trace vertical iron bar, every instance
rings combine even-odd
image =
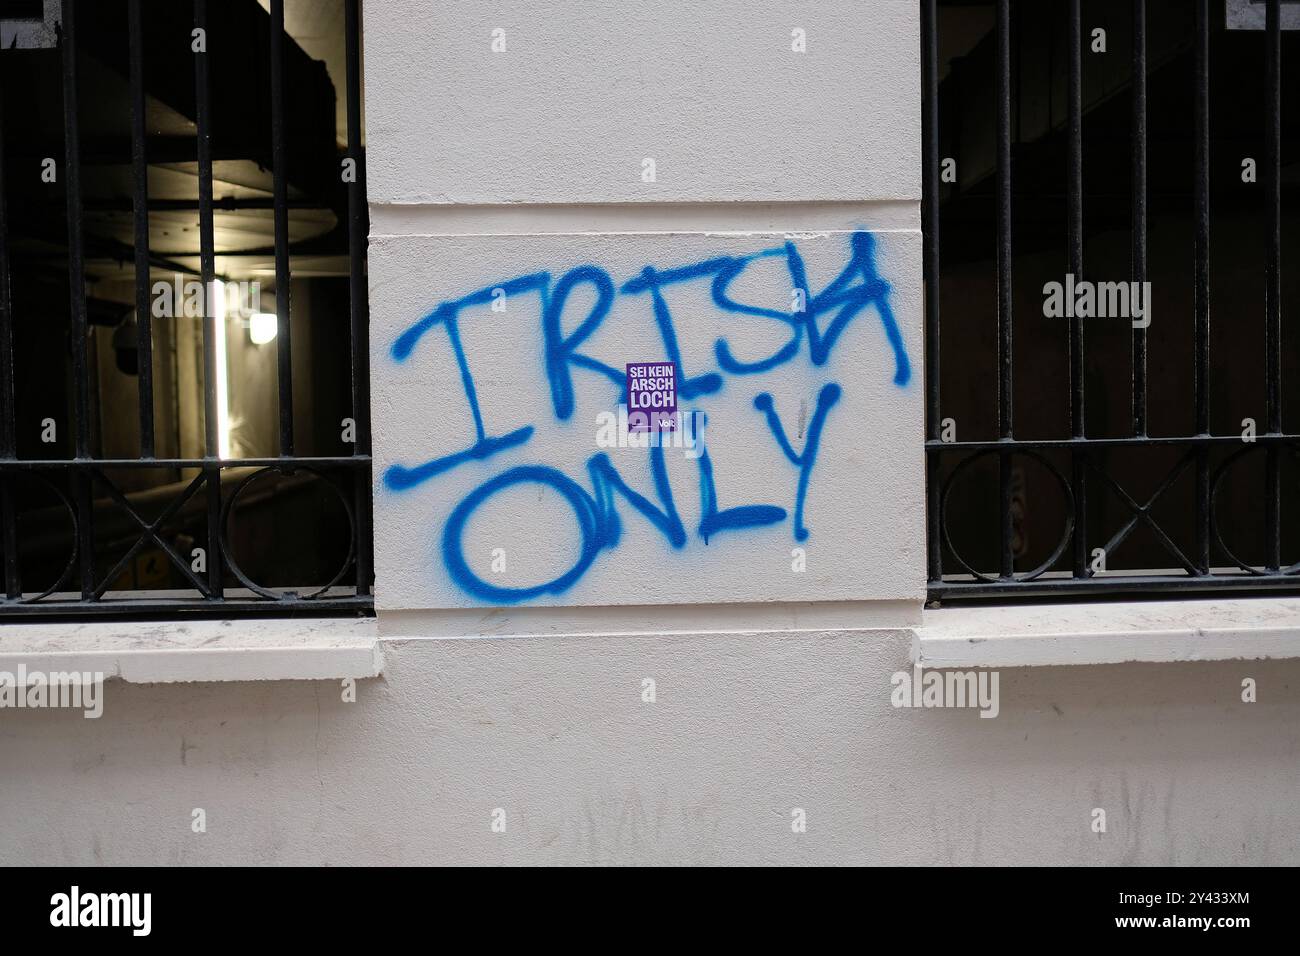
[[[1082,280],[1083,259],[1082,106],[1081,48],[1082,40],[1080,0],[1070,0],[1067,103],[1069,133],[1068,156],[1068,198],[1067,223],[1069,268],[1076,281]],[[1083,325],[1077,314],[1072,314],[1070,325],[1071,420],[1073,437],[1083,437],[1085,433],[1084,398]]]
[[[932,442],[940,439],[940,343],[939,320],[940,309],[939,230],[938,83],[937,0],[925,0],[922,4],[923,108],[923,194],[922,199],[926,342],[927,436]],[[938,452],[931,450],[927,462],[927,536],[928,580],[936,582],[942,579],[941,535],[939,523]]]
[[[81,167],[78,116],[76,20],[74,0],[62,0],[62,74],[65,146],[65,180],[68,244],[71,348],[73,364],[74,422],[75,458],[89,459],[91,438],[87,362],[87,307],[85,289],[80,175]],[[94,591],[93,571],[94,567],[91,492],[92,479],[88,472],[78,471],[74,479],[79,531],[78,552],[82,599],[92,600]]]
[[[195,53],[196,113],[196,127],[199,209],[200,268],[205,304],[203,323],[205,366],[204,370],[205,456],[211,458],[219,456],[219,425],[216,404],[216,336],[217,291],[215,287],[215,259],[213,205],[213,174],[211,152],[211,117],[207,44],[212,41],[208,33],[206,0],[194,0],[194,26],[203,36],[203,50]]]
[[[1012,397],[1012,322],[1011,201],[1011,51],[1009,0],[997,0],[997,123],[998,213],[997,229],[998,331],[998,423],[1000,440],[1009,441],[1013,438]],[[1009,451],[1000,454],[1000,479],[1001,577],[1012,578],[1014,571],[1014,556],[1012,543],[1011,460]]]
[[[196,112],[201,276],[204,290],[204,371],[205,457],[211,461],[220,457],[216,378],[216,335],[225,335],[224,322],[217,328],[218,294],[215,285],[215,252],[213,206],[213,175],[211,151],[211,110],[209,83],[208,52],[213,39],[208,31],[207,0],[194,0],[194,26],[203,36],[203,50],[195,54]],[[222,567],[220,539],[221,478],[220,464],[206,464],[208,552],[206,556],[210,597],[220,597],[222,593]]]
[[[1067,235],[1069,270],[1077,282],[1082,279],[1083,263],[1082,95],[1082,33],[1080,0],[1071,0],[1069,8],[1067,110],[1069,131]],[[1074,500],[1073,575],[1077,578],[1089,576],[1088,543],[1086,517],[1086,452],[1076,450],[1071,454],[1072,490]],[[1078,314],[1071,314],[1069,336],[1072,437],[1083,438],[1086,432],[1085,397],[1084,328]]]
[[[145,102],[143,78],[143,44],[141,0],[130,0],[128,11],[133,184],[135,294],[136,310],[140,453],[142,458],[152,458],[155,454],[153,415],[152,334],[150,300],[149,224]]]
[[[4,97],[5,81],[3,75],[7,60],[0,64],[0,457],[9,461],[16,457],[15,398],[13,350],[13,319],[10,289],[10,270],[8,254],[8,222],[5,198],[6,176],[4,157],[5,142],[4,129]],[[7,472],[0,479],[0,525],[3,529],[5,592],[8,598],[13,599],[22,596],[17,550],[16,518],[11,473]]]
[[[1278,434],[1282,431],[1281,370],[1281,273],[1280,268],[1281,246],[1281,152],[1281,55],[1280,0],[1268,0],[1266,12],[1265,47],[1266,91],[1265,169],[1266,201],[1268,207],[1265,304],[1266,336],[1266,412],[1268,433]],[[1267,451],[1266,519],[1267,533],[1267,567],[1275,571],[1281,567],[1281,492],[1279,448],[1271,444]]]
[[[284,39],[284,0],[270,0],[271,24],[270,48],[271,68],[271,104],[276,295],[279,422],[279,447],[282,458],[294,455],[293,393],[291,338],[291,302],[288,219],[286,139],[285,134],[283,45]]]
[[[366,206],[364,150],[361,127],[361,90],[360,0],[345,0],[345,22],[348,154],[355,162],[356,175],[348,190],[349,222],[349,279],[351,315],[352,375],[352,407],[355,430],[354,455],[370,455],[368,316],[368,294],[365,264],[368,227],[368,211]],[[355,510],[357,526],[356,577],[356,594],[369,594],[371,589],[372,545],[370,514],[372,501],[369,472],[364,480],[354,480]]]
[[[1147,274],[1147,88],[1146,65],[1146,0],[1133,0],[1133,39],[1132,62],[1133,89],[1132,104],[1132,193],[1131,197],[1132,267],[1133,290],[1143,289]],[[1134,327],[1132,331],[1132,419],[1134,437],[1145,437],[1147,433],[1147,336],[1145,328]],[[1150,317],[1151,302],[1144,301],[1145,316]]]
[[[0,457],[11,459],[15,457],[15,390],[13,378],[13,321],[10,290],[10,270],[8,252],[8,223],[5,191],[6,175],[4,152],[4,85],[0,82]]]
[[[1208,0],[1196,0],[1195,75],[1194,273],[1193,298],[1195,351],[1194,386],[1195,421],[1196,434],[1209,436],[1209,143],[1209,23]],[[1196,550],[1198,569],[1202,574],[1208,574],[1210,565],[1210,503],[1209,446],[1204,444],[1199,448],[1197,457]]]

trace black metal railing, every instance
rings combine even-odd
[[[931,601],[1158,594],[1166,591],[1300,590],[1300,565],[1283,562],[1283,464],[1300,452],[1300,436],[1283,428],[1282,272],[1282,58],[1281,2],[1268,0],[1262,47],[1253,47],[1262,87],[1261,213],[1252,227],[1264,258],[1254,275],[1263,308],[1237,307],[1227,319],[1233,323],[1260,323],[1264,333],[1264,392],[1260,431],[1245,442],[1240,434],[1212,434],[1210,332],[1211,10],[1209,0],[1192,0],[1189,82],[1177,86],[1193,118],[1189,167],[1190,231],[1179,231],[1191,277],[1190,310],[1163,313],[1160,322],[1190,324],[1191,392],[1171,399],[1166,394],[1185,380],[1162,358],[1157,372],[1149,351],[1150,329],[1136,326],[1125,345],[1129,374],[1126,434],[1095,434],[1084,403],[1100,370],[1085,367],[1085,322],[1076,314],[1048,335],[1069,374],[1058,394],[1032,396],[1042,402],[1068,402],[1068,434],[1053,438],[1026,437],[1015,428],[1013,183],[1019,169],[1019,120],[1013,107],[1020,81],[1012,54],[1017,20],[1026,7],[999,0],[992,4],[992,36],[982,70],[991,62],[994,124],[992,172],[980,200],[994,207],[996,320],[979,341],[987,342],[995,374],[968,354],[957,356],[969,371],[940,366],[941,324],[971,322],[979,315],[969,302],[954,303],[940,316],[943,124],[955,112],[941,109],[940,16],[943,4],[922,0],[923,204],[926,369],[928,585]],[[1088,49],[1081,0],[1053,9],[1064,23],[1064,115],[1052,134],[1060,138],[1052,159],[1063,158],[1063,272],[1084,276],[1084,51]],[[1147,0],[1131,0],[1127,196],[1131,281],[1149,279]],[[1017,554],[1018,465],[1037,464],[1051,478],[1059,530],[1036,555]],[[1223,530],[1240,517],[1227,517],[1218,498],[1232,469],[1254,454],[1262,459],[1263,493],[1251,502],[1262,525],[1258,548],[1230,547]],[[996,390],[995,434],[979,441],[945,433],[946,386],[955,406],[988,378]],[[1151,435],[1149,396],[1154,385],[1166,390],[1165,400],[1190,405],[1190,434]],[[1151,453],[1142,476],[1155,491],[1133,491],[1133,482],[1114,476],[1108,455]],[[960,487],[980,466],[996,465],[996,505],[984,506]],[[1115,553],[1141,529],[1149,544],[1141,559],[1126,564]],[[969,533],[958,544],[950,528],[955,516],[970,525],[973,510],[985,535],[974,546]],[[1181,504],[1162,519],[1156,510],[1177,485]],[[1099,521],[1098,498],[1106,496],[1112,515],[1118,501],[1121,520]],[[1059,38],[1032,37],[1037,50],[1059,51]],[[971,109],[969,86],[951,91],[964,111]]]
[[[0,616],[177,615],[259,616],[281,614],[368,613],[373,607],[366,278],[367,215],[361,121],[359,0],[345,0],[347,159],[355,164],[355,175],[342,178],[346,214],[339,227],[346,235],[350,313],[348,371],[353,430],[352,454],[295,456],[290,211],[304,204],[300,194],[290,200],[288,122],[297,105],[286,100],[284,0],[270,0],[269,82],[272,197],[276,289],[279,455],[241,458],[221,457],[218,437],[216,336],[225,334],[212,307],[205,309],[202,328],[203,448],[202,457],[155,457],[154,320],[151,316],[151,266],[185,269],[184,263],[150,253],[150,209],[198,209],[198,273],[207,291],[218,278],[214,209],[267,207],[266,200],[214,198],[213,105],[208,50],[194,52],[192,77],[168,76],[166,83],[193,82],[197,200],[150,199],[145,74],[149,68],[141,0],[129,0],[125,8],[129,69],[131,211],[134,242],[117,253],[133,263],[138,385],[139,457],[96,457],[92,433],[91,361],[89,354],[81,142],[83,126],[78,17],[86,9],[74,0],[62,0],[60,32],[64,151],[61,172],[66,204],[66,268],[70,293],[72,458],[20,456],[16,436],[15,363],[41,363],[51,356],[17,354],[6,194],[16,193],[5,160],[5,105],[23,92],[0,87],[0,531],[4,553],[4,585]],[[333,577],[303,588],[256,582],[245,573],[234,553],[232,529],[241,521],[240,502],[261,479],[282,477],[321,481],[347,519],[346,556]],[[71,527],[70,553],[60,574],[35,589],[25,581],[21,562],[23,513],[15,491],[18,482],[38,483]],[[116,472],[153,468],[185,476],[165,505],[149,514],[118,487]],[[144,591],[113,586],[144,548],[157,548],[185,586]],[[163,532],[181,513],[197,513],[207,546],[200,567]],[[111,557],[97,553],[96,521],[110,513],[130,531],[116,536]],[[193,0],[193,28],[211,36],[209,19],[227,11]],[[316,159],[331,168],[320,175],[338,180],[339,157],[332,151]]]

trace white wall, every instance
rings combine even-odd
[[[1003,670],[1000,716],[983,720],[972,710],[893,710],[888,673],[907,666],[906,632],[878,632],[420,641],[387,647],[385,678],[360,683],[357,703],[342,703],[335,682],[109,686],[105,714],[98,722],[66,712],[9,711],[0,722],[0,862],[94,863],[778,863],[1293,864],[1300,856],[1296,811],[1300,664],[1143,664]],[[1261,702],[1240,704],[1237,687],[1243,674],[1260,680]],[[1107,808],[1108,833],[1090,832],[1093,807]],[[206,809],[208,833],[189,831],[194,807]],[[791,809],[807,811],[807,833],[791,833]],[[641,681],[656,679],[657,703],[641,703]],[[506,810],[506,833],[489,829],[495,808]]]
[[[923,598],[923,511],[890,504],[915,499],[923,481],[920,440],[918,245],[916,235],[898,232],[721,235],[687,233],[518,236],[382,236],[371,248],[378,599],[385,609],[512,604],[604,605]],[[603,428],[623,400],[621,379],[627,362],[668,362],[680,350],[678,405],[708,422],[694,447],[609,447],[615,429]],[[454,456],[481,446],[447,323],[453,321],[488,441],[532,429],[522,443],[458,465]],[[592,314],[599,325],[576,350],[618,376],[569,365],[557,336],[544,334],[543,301],[567,337]],[[701,277],[664,286],[660,302],[672,329],[663,333],[650,292],[623,291],[646,270],[707,270]],[[806,312],[790,316],[792,270],[806,274]],[[636,509],[616,487],[621,481],[648,501],[660,523]],[[404,339],[425,315],[449,317],[415,340]],[[709,287],[735,270],[724,290],[725,309],[711,299]],[[470,501],[514,473],[534,477]],[[484,301],[449,312],[446,306],[481,290]],[[471,509],[463,533],[447,529],[461,509]],[[685,400],[688,383],[703,390],[712,378],[716,389]],[[667,488],[657,488],[652,462],[658,459]],[[500,312],[492,309],[491,289],[501,289]],[[567,275],[581,277],[566,300]],[[730,518],[743,526],[711,531]],[[584,508],[596,515],[583,528]],[[764,360],[775,368],[749,371]],[[777,426],[758,404],[767,402]],[[724,364],[714,355],[725,342]]]
[[[568,0],[428,3],[386,0],[366,9],[368,175],[371,201],[409,203],[544,203],[920,199],[919,112],[901,108],[918,100],[916,5],[906,0],[831,0],[819,3],[757,4],[728,0],[670,5]],[[650,186],[639,178],[643,158],[654,157],[661,177]],[[792,53],[792,30],[805,31],[807,52]],[[505,53],[490,50],[494,30],[504,31]]]
[[[370,260],[376,485],[376,568],[386,671],[346,704],[333,681],[109,686],[103,719],[29,711],[0,713],[0,862],[133,863],[857,862],[880,863],[1293,863],[1300,859],[1298,662],[1143,664],[1003,670],[997,719],[973,711],[892,708],[890,675],[904,669],[923,594],[917,4],[901,0],[647,5],[566,0],[486,6],[394,0],[366,4],[366,81],[373,238]],[[761,503],[792,509],[798,472],[777,450],[753,399],[767,391],[799,450],[821,388],[841,386],[807,490],[807,541],[795,541],[793,519],[700,541],[700,464],[677,451],[666,464],[688,540],[678,549],[616,494],[623,530],[566,589],[495,608],[449,575],[441,541],[450,512],[477,486],[512,466],[546,464],[590,492],[595,414],[616,398],[607,379],[577,370],[571,418],[555,415],[541,332],[541,291],[511,297],[506,313],[469,308],[460,328],[488,436],[534,425],[529,443],[452,467],[405,491],[384,482],[389,469],[464,451],[476,432],[444,326],[431,330],[401,362],[391,352],[397,337],[440,305],[515,276],[546,272],[548,291],[570,268],[595,265],[620,286],[647,265],[662,269],[797,244],[816,291],[843,269],[854,231],[869,232],[912,374],[903,381],[876,307],[857,314],[823,364],[812,363],[806,338],[790,361],[757,376],[727,376],[722,389],[697,401],[719,427],[708,437],[720,507]],[[507,549],[503,587],[543,583],[577,554],[575,522],[551,487],[528,487],[529,494],[494,498],[465,525],[466,564],[491,581],[491,548]],[[771,316],[734,315],[683,282],[671,303],[689,374],[710,370],[718,337],[752,360],[779,347],[789,324]],[[665,357],[645,303],[620,294],[584,350],[609,365]],[[791,285],[772,255],[736,284],[737,300],[779,308]],[[653,484],[644,450],[607,451],[628,484],[649,497]],[[570,333],[594,301],[589,289],[561,318]],[[1258,681],[1259,703],[1240,703],[1241,678]],[[192,808],[207,810],[208,833],[190,832]],[[1108,810],[1107,833],[1090,831],[1094,807]],[[792,29],[806,30],[807,53],[790,52]],[[806,547],[807,571],[790,570],[794,546]],[[791,832],[792,809],[807,811],[807,833]],[[656,158],[657,182],[641,182],[644,157]],[[491,53],[491,31],[506,30],[506,53]],[[506,833],[491,832],[493,809],[506,811]]]
[[[369,197],[375,210],[370,252],[377,593],[382,608],[407,610],[507,605],[654,606],[732,602],[903,601],[917,608],[924,596],[920,258],[918,25],[913,3],[804,3],[793,10],[729,3],[693,4],[687,17],[650,5],[564,3],[440,4],[370,5],[366,22]],[[652,451],[600,445],[598,416],[616,411],[626,363],[678,361],[681,410],[707,416],[703,451],[665,450],[661,485],[655,482]],[[658,525],[611,488],[613,473],[664,516]],[[795,456],[807,461],[791,461],[760,403],[769,401]],[[529,439],[471,455],[527,427]],[[568,362],[570,352],[600,364],[604,371]],[[727,516],[742,526],[710,533]]]

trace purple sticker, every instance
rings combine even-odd
[[[666,430],[675,430],[677,417],[677,396],[675,363],[627,363],[626,374],[628,405],[628,432],[644,432]]]

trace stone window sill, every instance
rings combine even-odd
[[[0,627],[0,670],[16,674],[21,664],[27,671],[102,672],[106,677],[139,683],[287,680],[330,680],[379,676],[383,665],[375,619],[303,618],[265,620],[98,621],[72,624],[6,624]]]
[[[1300,598],[1264,598],[1002,606],[957,606],[924,611],[922,625],[913,631],[912,662],[931,668],[1001,667],[1261,659],[1300,657]]]

